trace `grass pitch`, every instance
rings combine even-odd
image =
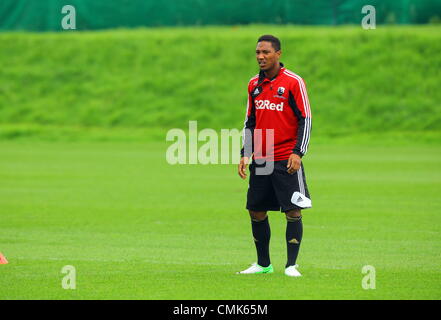
[[[333,146],[313,146],[304,161],[314,208],[304,212],[304,237],[298,262],[304,277],[297,279],[288,278],[283,274],[286,252],[284,240],[285,222],[282,213],[270,212],[272,233],[271,252],[275,273],[270,275],[249,276],[234,274],[256,260],[249,219],[244,208],[247,182],[240,180],[233,165],[192,165],[170,166],[165,161],[165,144],[136,143],[0,142],[0,250],[9,259],[9,264],[0,266],[0,299],[440,299],[441,203],[439,192],[441,188],[441,146],[419,146],[417,153],[414,146],[391,147]],[[61,268],[66,265],[75,266],[77,273],[77,290],[63,290]],[[361,285],[363,265],[373,265],[376,270],[376,290],[364,290]]]

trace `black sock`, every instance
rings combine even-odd
[[[291,266],[296,264],[296,262],[299,250],[303,232],[302,222],[301,217],[287,217],[286,237],[287,247],[287,262],[286,267]]]
[[[270,237],[271,235],[270,228],[268,220],[268,216],[264,220],[260,221],[255,220],[251,220],[252,227],[252,231],[257,252],[258,262],[257,262],[260,266],[264,267],[268,267],[270,265],[269,248]]]

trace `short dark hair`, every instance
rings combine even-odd
[[[276,51],[282,50],[281,49],[281,45],[280,40],[276,37],[272,35],[263,35],[261,36],[260,36],[257,42],[265,41],[270,42],[275,50]]]

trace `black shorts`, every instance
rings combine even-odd
[[[280,211],[285,212],[294,209],[306,209],[311,207],[311,201],[306,182],[303,164],[299,170],[292,174],[287,173],[287,164],[288,160],[275,161],[272,170],[271,165],[261,164],[257,164],[253,161],[249,166],[250,172],[249,186],[247,194],[247,202],[246,209],[254,211]],[[260,170],[256,175],[256,169]]]

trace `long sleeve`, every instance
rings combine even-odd
[[[311,120],[311,113],[310,106],[305,84],[303,80],[298,76],[294,85],[290,92],[290,103],[296,116],[298,120],[298,128],[296,134],[296,144],[292,152],[302,157],[306,154],[308,148],[310,137],[312,121]]]
[[[241,157],[251,157],[252,153],[253,145],[253,139],[255,124],[256,124],[255,111],[253,100],[248,89],[247,108],[242,137],[243,146],[241,150]]]

